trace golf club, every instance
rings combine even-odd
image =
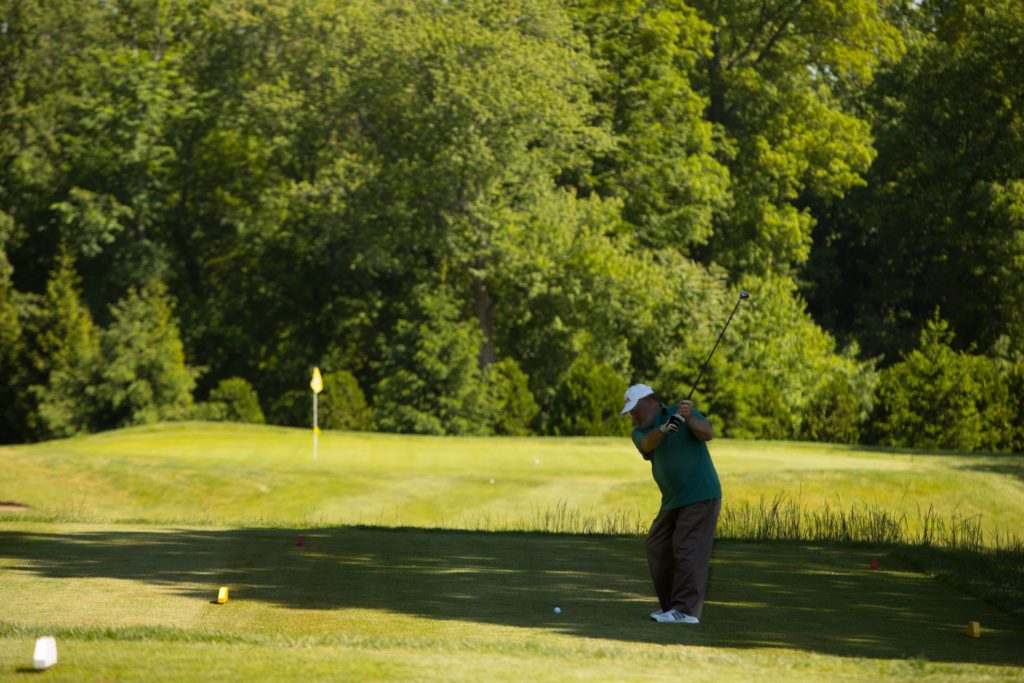
[[[727,328],[742,301],[749,298],[749,294],[746,290],[741,290],[736,304],[722,330],[709,355],[703,365],[698,376],[685,400],[690,400],[712,357],[719,344],[722,339]]]

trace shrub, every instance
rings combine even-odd
[[[856,394],[846,377],[840,375],[834,377],[819,389],[805,407],[801,427],[801,437],[806,440],[824,442],[851,444],[858,443],[860,436],[860,403]]]
[[[515,435],[524,435],[530,433],[529,425],[537,416],[538,406],[529,388],[527,376],[514,359],[505,358],[488,368],[487,373],[494,415],[492,422],[493,430],[496,434]]]
[[[620,416],[622,395],[627,383],[614,368],[586,357],[582,357],[572,364],[556,388],[548,416],[549,431],[556,435],[628,435],[632,427],[630,419]]]
[[[1024,452],[1024,361],[1017,361],[1010,368],[1006,374],[1006,380],[1010,399],[1009,406],[1012,416],[1012,428],[1007,432],[1004,450],[1015,452]]]
[[[793,414],[777,384],[767,373],[756,369],[751,369],[722,375],[716,383],[706,411],[696,404],[696,409],[714,416],[713,422],[721,433],[733,438],[787,440],[792,434]]]
[[[260,424],[264,424],[266,420],[260,405],[256,391],[249,382],[242,378],[234,377],[220,381],[216,387],[211,391],[208,401],[197,407],[196,415],[202,419]]]
[[[965,361],[977,384],[976,402],[979,418],[977,429],[979,433],[978,449],[994,452],[1012,450],[1015,432],[1019,427],[1019,423],[1015,421],[1015,408],[1011,388],[1012,381],[1011,368],[990,357],[978,355],[966,355]]]
[[[293,389],[284,392],[271,402],[267,414],[269,422],[273,424],[297,427],[312,427],[312,391],[308,389]]]
[[[345,370],[326,373],[323,378],[324,388],[318,399],[318,420],[321,427],[332,429],[358,431],[372,429],[372,416],[363,392],[353,374]]]

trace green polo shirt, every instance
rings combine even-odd
[[[705,442],[695,438],[687,427],[683,426],[675,432],[668,433],[659,445],[649,455],[652,466],[652,474],[662,494],[662,510],[672,509],[698,502],[722,497],[720,483]],[[662,404],[659,414],[649,427],[636,427],[632,433],[633,443],[640,449],[641,439],[652,430],[661,427],[678,409],[679,403],[668,406]],[[693,415],[704,420],[703,415],[694,409]]]

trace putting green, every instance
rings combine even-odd
[[[369,524],[573,531],[612,519],[628,520],[632,531],[647,528],[660,498],[649,469],[626,438],[468,438],[325,432],[320,440],[318,460],[314,461],[309,430],[224,424],[181,423],[150,426],[28,446],[0,447],[0,498],[32,506],[22,513],[0,512],[0,519],[27,518],[90,522],[131,521],[258,526]],[[977,519],[987,533],[1024,529],[1024,457],[883,451],[815,444],[715,440],[710,447],[724,487],[726,509],[783,495],[806,510],[864,505],[907,518],[908,529],[916,529],[929,509],[941,516]],[[549,518],[560,513],[560,527]]]

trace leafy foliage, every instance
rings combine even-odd
[[[938,311],[921,332],[919,347],[905,356],[902,361],[883,371],[880,382],[874,423],[875,437],[882,444],[896,446],[916,446],[962,450],[1000,450],[1011,446],[1016,433],[1014,402],[1010,395],[1010,385],[992,359],[956,351],[952,346],[954,336],[947,322],[938,317]]]
[[[686,395],[741,285],[753,291],[694,395],[726,436],[853,440],[873,407],[876,372],[912,347],[919,323],[940,303],[960,350],[981,349],[971,375],[984,389],[977,447],[1003,450],[1020,443],[1016,379],[1024,340],[1022,235],[1020,1],[891,3],[548,0],[417,2],[410,0],[195,0],[155,4],[21,0],[5,8],[0,45],[0,399],[0,441],[22,441],[190,414],[190,393],[220,397],[199,410],[258,420],[257,402],[235,378],[248,378],[273,424],[310,425],[309,368],[345,368],[322,398],[324,425],[433,433],[606,432],[624,426],[605,424],[600,391],[617,400],[628,377],[644,378],[673,399]],[[895,428],[908,443],[932,437]]]
[[[33,386],[31,390],[38,402],[37,428],[40,435],[52,437],[63,437],[87,430],[89,426],[91,384],[99,358],[99,339],[89,311],[82,303],[79,293],[79,280],[70,255],[65,251],[59,258],[57,269],[52,275],[35,322],[36,327],[33,359],[35,369],[44,380],[42,384]]]
[[[171,303],[165,286],[159,280],[152,280],[141,290],[131,289],[125,298],[111,308],[112,323],[100,334],[100,362],[91,392],[94,401],[93,426],[100,429],[147,423],[186,416],[192,405],[192,390],[194,386],[194,372],[185,366],[184,351],[178,330],[172,316]]]
[[[566,435],[626,435],[632,430],[628,419],[620,416],[622,391],[625,384],[620,374],[611,366],[583,356],[572,365],[557,387],[550,411],[550,430],[553,434]]]
[[[733,308],[736,313],[694,394],[695,405],[715,421],[719,433],[735,437],[784,439],[795,438],[800,434],[802,416],[811,409],[812,398],[837,376],[862,388],[858,393],[858,420],[871,394],[870,375],[852,354],[838,354],[835,340],[815,324],[807,313],[805,303],[790,280],[777,277],[749,278],[744,283],[752,298],[736,308],[737,298],[715,300],[699,307],[699,319],[694,320],[683,342],[666,354],[657,386],[668,396],[686,397]]]
[[[398,321],[394,337],[376,371],[382,378],[374,388],[375,423],[381,430],[430,434],[487,434],[493,411],[478,362],[481,335],[474,322],[461,320],[450,291],[445,288],[435,290],[425,287],[418,290],[409,318]]]
[[[824,385],[811,397],[805,409],[800,432],[801,438],[812,441],[852,444],[858,443],[860,438],[860,421],[861,405],[855,392],[845,377],[837,376]]]
[[[595,155],[593,184],[599,193],[623,200],[623,218],[632,226],[640,243],[649,247],[675,246],[686,252],[694,246],[706,244],[713,231],[713,214],[726,208],[729,201],[729,171],[716,159],[713,126],[703,115],[706,104],[691,81],[699,60],[708,52],[711,39],[710,28],[692,8],[681,2],[665,2],[589,0],[572,4],[574,12],[602,68],[601,78],[592,91],[595,103],[614,136],[615,145]]]
[[[250,383],[244,379],[235,377],[220,381],[217,386],[210,394],[208,401],[196,406],[192,414],[197,419],[216,421],[227,421],[260,424],[265,423],[265,418],[259,402],[257,393]]]
[[[530,426],[537,417],[539,408],[529,388],[527,376],[513,358],[505,358],[487,368],[487,381],[491,395],[490,400],[494,407],[493,429],[496,434],[511,435],[515,436],[529,434]]]
[[[869,354],[886,354],[891,363],[915,346],[920,326],[938,305],[957,334],[955,342],[962,351],[973,344],[987,354],[1001,336],[1010,340],[1016,354],[1024,351],[1021,298],[1024,294],[1024,185],[1020,172],[1024,149],[1024,75],[1020,66],[1020,37],[1024,31],[1024,8],[1018,0],[999,0],[982,4],[958,1],[911,4],[898,14],[909,48],[903,59],[884,68],[862,103],[876,133],[878,157],[867,177],[868,186],[842,203],[842,217],[818,235],[824,249],[815,276],[819,289],[817,310],[843,309],[835,319],[844,334],[856,334]]]
[[[369,430],[372,426],[372,414],[362,390],[353,374],[345,370],[326,373],[323,378],[324,389],[319,396],[318,417],[321,425],[326,428],[352,431]]]
[[[879,3],[868,0],[805,3],[800,0],[719,3],[698,0],[692,4],[709,27],[710,44],[702,56],[693,79],[707,103],[706,116],[721,134],[717,156],[730,171],[732,195],[728,209],[721,213],[710,245],[709,256],[737,274],[788,273],[808,256],[814,217],[807,205],[809,200],[841,197],[847,190],[861,184],[874,155],[868,123],[844,106],[844,95],[869,83],[879,63],[897,57],[901,48],[900,34],[884,20]]]
[[[10,224],[2,222],[6,215],[0,215],[0,375],[6,379],[0,383],[0,434],[24,439],[28,430],[27,387],[28,380],[26,376],[27,352],[22,323],[22,308],[16,304],[19,296],[12,283],[12,269],[3,248],[6,235],[4,229]]]

